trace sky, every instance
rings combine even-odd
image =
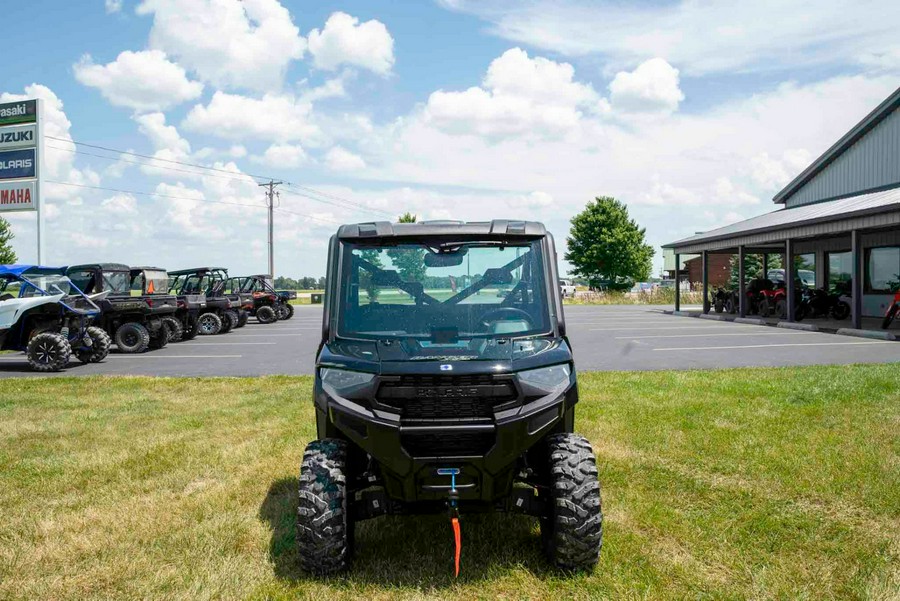
[[[59,265],[101,260],[178,269],[208,264],[225,265],[235,274],[266,271],[266,208],[261,181],[283,180],[275,212],[275,272],[288,277],[324,276],[327,241],[341,223],[394,219],[408,210],[423,219],[535,219],[547,224],[563,256],[570,218],[596,196],[613,196],[625,202],[657,251],[654,273],[662,266],[660,244],[773,210],[772,196],[900,85],[900,2],[821,0],[815,7],[785,0],[631,2],[580,0],[411,0],[334,2],[303,0],[33,0],[0,6],[4,22],[23,25],[4,28],[5,58],[0,80],[0,102],[39,97],[45,104],[45,263]],[[5,213],[16,235],[13,245],[22,263],[36,260],[34,213]]]

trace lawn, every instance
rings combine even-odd
[[[541,557],[535,521],[521,516],[463,516],[463,572],[458,582],[450,578],[451,534],[445,518],[379,518],[358,528],[358,554],[351,574],[324,581],[306,578],[296,567],[292,528],[296,471],[303,446],[314,434],[309,378],[210,379],[84,378],[2,380],[0,393],[0,599],[146,598],[150,599],[517,598],[775,598],[898,599],[900,589],[900,365],[709,371],[582,374],[578,429],[592,440],[601,470],[606,529],[601,561],[593,573],[567,577],[553,573]]]

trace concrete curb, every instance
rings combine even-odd
[[[864,330],[848,328],[842,328],[837,330],[836,334],[841,335],[881,340],[896,341],[897,337],[893,333],[885,331],[868,330]]]
[[[701,314],[697,317],[704,319],[719,321],[730,321],[726,316],[717,314]]]
[[[777,322],[776,327],[788,329],[800,330],[805,331],[810,331],[814,332],[819,331],[818,327],[812,324],[797,323],[785,322]]]
[[[672,311],[672,315],[678,316],[689,317],[695,317],[696,315],[695,313],[688,311]]]
[[[769,325],[764,319],[758,318],[738,317],[734,319],[735,323],[747,324],[756,325]]]

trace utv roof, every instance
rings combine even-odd
[[[98,269],[108,271],[128,271],[131,269],[128,265],[115,263],[91,263],[87,264],[71,265],[65,268],[67,273],[79,269]]]
[[[543,224],[539,222],[518,220],[496,220],[481,222],[448,221],[427,221],[412,223],[371,222],[345,225],[340,227],[337,234],[338,238],[345,240],[359,240],[377,238],[405,238],[457,236],[465,238],[487,237],[492,238],[538,238],[546,235],[546,230]]]
[[[52,267],[31,265],[19,264],[12,264],[8,265],[0,265],[0,276],[11,275],[15,276],[28,275],[60,275],[65,272],[66,267]]]
[[[166,269],[161,267],[151,266],[133,266],[129,268],[132,271],[143,271],[147,270],[154,271],[166,271]]]
[[[219,270],[226,271],[227,273],[227,268],[223,267],[198,267],[196,268],[192,268],[173,271],[168,271],[169,275],[176,275],[174,276],[182,275]]]

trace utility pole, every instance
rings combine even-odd
[[[273,235],[274,229],[273,225],[274,217],[273,213],[275,197],[277,193],[275,191],[275,186],[282,184],[284,182],[271,180],[270,182],[257,185],[267,188],[266,194],[268,213],[268,275],[274,280],[275,276],[274,269],[274,254]]]

